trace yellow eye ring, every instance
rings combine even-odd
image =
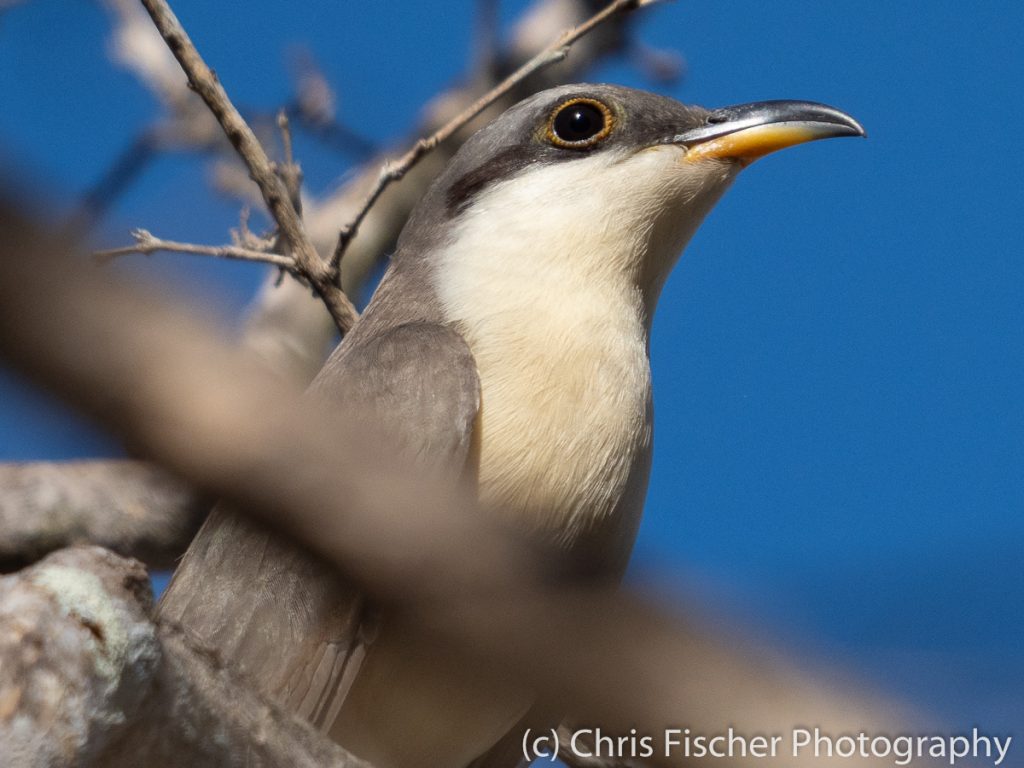
[[[568,149],[589,149],[602,141],[610,135],[614,125],[614,117],[610,108],[602,102],[592,98],[578,97],[561,103],[549,116],[546,128],[546,136],[549,142],[555,146]]]

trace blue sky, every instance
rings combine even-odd
[[[1024,6],[1017,2],[956,3],[779,2],[738,4],[692,0],[651,8],[637,28],[639,40],[684,54],[689,76],[664,93],[709,107],[776,97],[822,100],[847,110],[867,126],[869,140],[820,142],[771,156],[746,171],[695,238],[666,288],[654,329],[653,353],[657,419],[655,471],[635,560],[635,579],[655,573],[687,599],[730,622],[760,630],[917,698],[953,726],[1014,730],[1024,716],[1024,567],[1024,412],[1020,392],[1024,371],[1024,263],[1020,243],[1024,167],[1018,135],[1024,122],[1020,36]],[[239,104],[273,109],[289,95],[285,58],[292,45],[306,43],[339,89],[342,119],[361,134],[386,144],[406,136],[418,107],[464,72],[471,47],[473,3],[384,3],[178,2],[180,17]],[[26,172],[50,199],[73,202],[157,110],[148,93],[106,60],[106,19],[88,2],[35,0],[0,17],[0,155]],[[201,160],[171,156],[158,161],[112,212],[103,235],[114,243],[138,225],[170,237],[219,243],[237,219],[236,207],[209,194]],[[0,378],[0,460],[109,455],[118,449],[6,375]],[[148,269],[199,295],[230,323],[261,278],[258,268],[160,256]],[[320,190],[349,169],[344,158],[301,136],[296,147],[312,190]],[[650,86],[628,59],[603,65],[591,79]],[[525,3],[507,2],[501,14],[513,20]]]

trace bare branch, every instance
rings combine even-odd
[[[286,110],[281,108],[276,115],[276,124],[280,133],[284,160],[274,164],[274,172],[283,183],[292,205],[297,213],[301,216],[302,210],[301,190],[303,178],[301,167],[294,159],[291,127],[289,118]],[[281,243],[282,250],[287,249],[287,242]],[[337,284],[338,278],[336,273],[332,279]]]
[[[321,258],[306,233],[299,215],[290,196],[275,172],[274,167],[252,130],[234,106],[213,72],[206,64],[165,0],[142,0],[154,23],[188,77],[190,85],[200,96],[217,119],[232,145],[246,164],[253,179],[259,187],[263,198],[302,273],[318,291],[340,330],[344,333],[352,326],[359,314],[337,284],[337,268]]]
[[[96,543],[124,555],[141,559],[151,566],[167,568],[184,552],[210,505],[183,484],[158,469],[138,462],[121,460],[57,463],[37,462],[18,464],[0,464],[0,570],[12,570],[35,561],[49,552],[77,543]]]
[[[149,255],[160,251],[200,255],[226,259],[259,262],[282,268],[300,276],[304,275],[292,256],[256,250],[238,245],[211,246],[166,240],[154,236],[147,230],[139,228],[132,231],[132,236],[136,241],[134,245],[99,251],[94,254],[95,258],[103,263],[124,255],[133,254]]]
[[[577,40],[618,15],[660,0],[613,0],[607,6],[579,25],[564,31],[550,44],[463,110],[430,136],[418,141],[396,161],[384,163],[376,183],[370,190],[356,215],[342,228],[337,245],[330,261],[331,266],[338,267],[350,242],[356,235],[361,223],[388,185],[400,179],[427,153],[459,131],[481,112],[514,89],[517,85],[537,72],[566,58],[570,48]]]
[[[233,244],[262,253],[273,250],[275,243],[275,238],[269,237],[260,237],[252,233],[249,227],[249,222],[251,211],[248,206],[243,206],[239,215],[239,227],[231,231]]]

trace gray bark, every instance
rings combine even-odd
[[[367,768],[305,723],[257,696],[216,654],[192,647],[174,627],[158,626],[149,618],[153,600],[143,564],[91,546],[60,550],[18,574],[0,578],[0,762],[7,768],[66,768],[188,765],[192,768],[216,768],[227,766]]]
[[[0,571],[11,571],[35,561],[52,551],[79,543],[94,543],[123,555],[141,559],[152,568],[171,568],[187,547],[200,525],[208,506],[201,496],[163,471],[141,462],[124,460],[0,464]]]

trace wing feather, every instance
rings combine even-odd
[[[160,617],[179,626],[203,646],[216,650],[265,694],[321,727],[329,728],[365,654],[364,605],[360,591],[320,562],[264,526],[218,504],[191,545],[159,605]],[[432,468],[460,474],[467,465],[480,398],[479,378],[467,344],[455,330],[436,323],[412,322],[389,328],[357,328],[333,354],[311,388],[345,405],[370,411],[405,450]]]

